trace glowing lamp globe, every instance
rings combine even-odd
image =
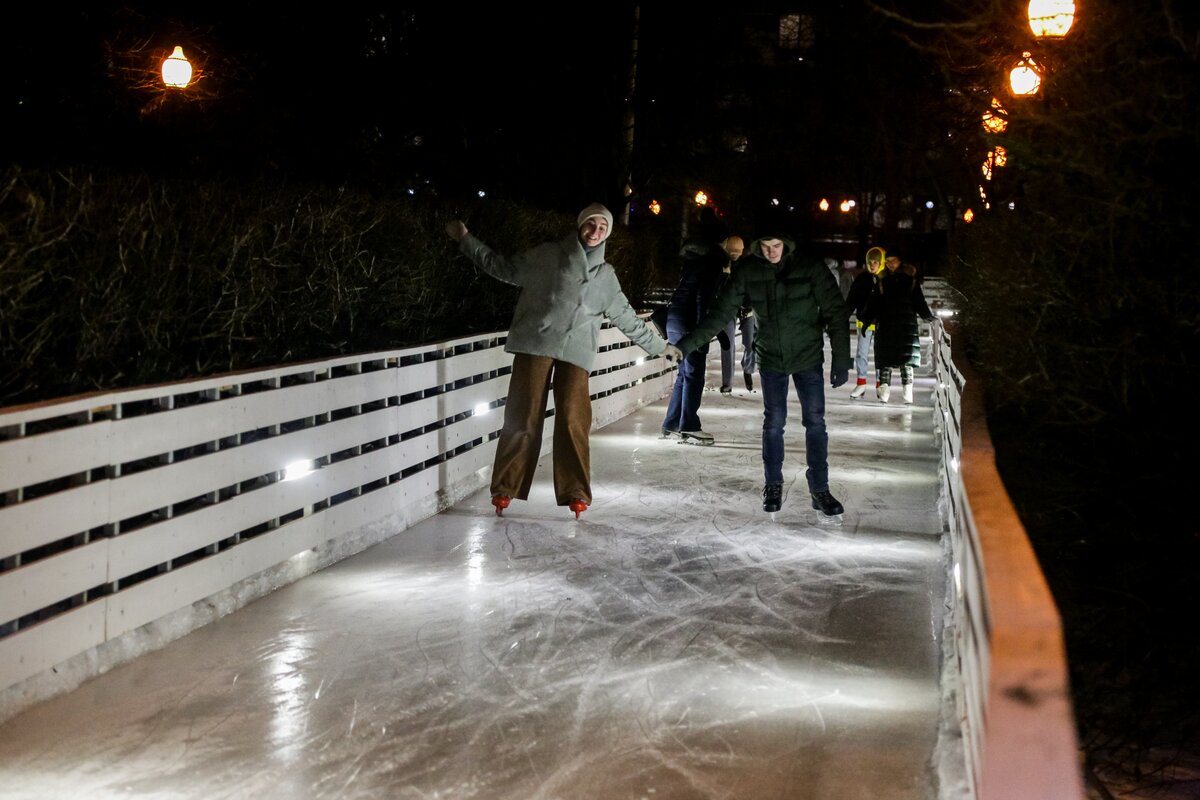
[[[694,198],[695,203],[699,206],[703,206],[707,204],[709,199],[706,193],[702,190],[697,192]]]
[[[993,97],[991,101],[992,110],[986,111],[982,116],[982,121],[984,128],[988,133],[997,134],[1003,133],[1007,127],[1006,111],[1001,104],[998,98]]]
[[[1028,16],[1030,27],[1035,37],[1039,39],[1060,39],[1066,36],[1073,24],[1075,13],[1075,3],[1071,0],[1031,0],[1028,7]]]
[[[162,63],[161,70],[164,83],[169,87],[180,88],[186,88],[192,80],[192,67],[182,51],[182,47],[177,45],[171,55]]]
[[[818,206],[821,211],[828,211],[830,204],[826,198],[822,198],[819,203]]]
[[[1009,75],[1010,88],[1013,95],[1020,97],[1032,96],[1039,91],[1041,83],[1041,67],[1034,61],[1030,52],[1025,50],[1020,61],[1014,66]]]

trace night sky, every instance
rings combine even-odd
[[[200,4],[111,5],[25,8],[5,26],[3,102],[14,155],[27,165],[79,162],[152,169],[284,174],[294,178],[435,187],[447,194],[483,191],[543,207],[568,209],[597,196],[615,202],[625,187],[618,144],[628,97],[635,113],[635,149],[631,175],[635,201],[678,196],[700,181],[728,213],[749,216],[753,205],[784,192],[791,204],[862,181],[869,143],[861,131],[883,115],[919,132],[930,115],[920,102],[900,101],[879,76],[908,74],[913,91],[929,84],[904,44],[859,3],[813,4],[813,23],[788,48],[780,48],[778,4],[768,3],[700,12],[694,7],[646,3],[640,14],[636,92],[627,92],[634,4],[623,2],[596,7],[552,3],[531,12],[498,3],[464,9],[446,3],[358,4],[267,11]],[[184,93],[162,89],[156,67],[176,43],[182,45],[202,77]]]

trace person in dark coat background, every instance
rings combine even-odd
[[[697,235],[685,240],[680,250],[681,270],[679,282],[668,304],[666,325],[667,341],[674,344],[687,335],[706,314],[713,299],[725,278],[724,268],[731,260],[721,245],[725,238],[725,231],[712,208],[706,207],[701,210]],[[702,429],[698,411],[703,396],[708,340],[681,360],[662,426],[662,438],[678,437],[689,444],[713,445],[714,437]]]
[[[903,264],[899,253],[893,248],[887,251],[884,265],[886,270],[869,298],[861,318],[863,325],[875,324],[875,354],[879,383],[877,390],[879,400],[885,403],[889,401],[892,369],[900,368],[903,397],[906,404],[913,403],[913,367],[920,365],[920,347],[918,317],[931,322],[934,316],[925,299],[914,267]]]
[[[866,254],[866,268],[854,278],[846,298],[847,304],[855,316],[857,332],[855,362],[857,377],[856,385],[849,397],[856,399],[863,396],[866,392],[869,363],[869,354],[874,336],[875,326],[863,324],[862,318],[868,301],[885,273],[885,251],[879,247],[871,247]],[[876,385],[877,393],[880,386],[878,379]]]

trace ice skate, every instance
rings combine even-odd
[[[744,372],[744,380],[745,386],[747,391],[752,392],[754,391],[754,386],[753,375],[749,372]]]
[[[881,403],[888,403],[890,395],[890,386],[886,384],[877,385],[877,396]]]
[[[720,393],[723,395],[731,395],[732,391],[732,387],[729,385],[722,385],[720,388]]]
[[[904,384],[902,388],[903,398],[903,402],[910,405],[914,402],[913,389],[913,384]]]
[[[680,432],[681,440],[685,443],[702,446],[711,446],[715,441],[713,435],[702,430],[695,431],[684,431]]]
[[[817,510],[821,511],[824,516],[830,518],[839,518],[844,512],[844,506],[827,490],[822,491],[817,491],[812,493],[812,507]]]
[[[660,438],[663,439],[677,438],[680,435],[678,431],[674,431],[666,428],[662,428]]]
[[[851,399],[856,399],[864,396],[867,387],[865,379],[859,379],[850,394]]]
[[[588,504],[581,500],[576,499],[571,501],[568,505],[569,509],[575,513],[575,518],[578,520],[583,511],[588,510]]]
[[[511,501],[511,497],[504,495],[498,494],[492,496],[491,501],[495,508],[495,512],[498,517],[502,515],[503,510],[510,506]]]
[[[766,484],[763,490],[763,510],[770,513],[776,512],[780,510],[782,503],[782,484]]]

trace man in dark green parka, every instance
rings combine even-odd
[[[795,386],[801,405],[806,447],[807,480],[813,506],[827,516],[841,515],[845,509],[828,490],[828,439],[824,417],[823,334],[829,335],[832,354],[830,382],[834,389],[846,383],[851,363],[849,340],[849,312],[833,277],[820,258],[798,254],[794,240],[784,235],[770,235],[755,240],[696,328],[677,343],[684,356],[708,341],[741,306],[752,308],[759,324],[754,344],[759,366],[764,406],[762,454],[765,474],[763,510],[776,512],[782,505],[783,433],[787,415],[787,395],[789,379]]]

